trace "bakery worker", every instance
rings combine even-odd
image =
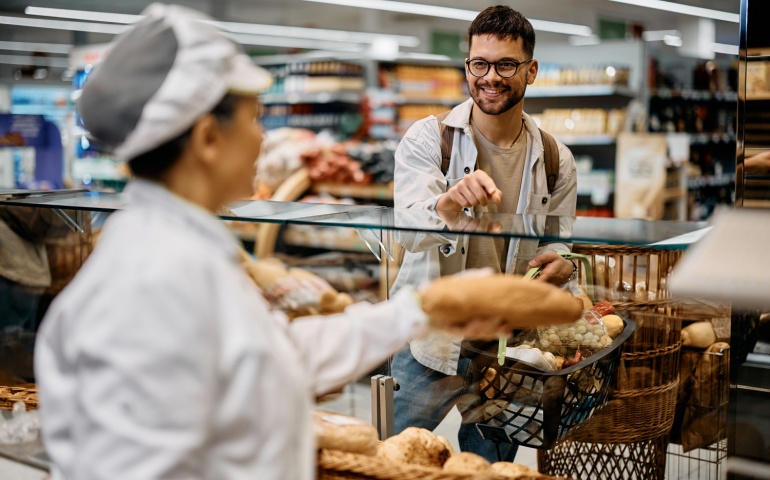
[[[315,397],[363,376],[427,326],[415,294],[406,291],[386,303],[353,305],[340,315],[287,322],[285,316],[273,314],[239,263],[237,241],[212,212],[221,205],[249,196],[263,134],[256,94],[270,85],[271,77],[252,63],[237,45],[197,13],[180,7],[153,4],[144,12],[145,18],[116,39],[108,56],[92,73],[77,104],[86,129],[128,163],[136,178],[125,189],[126,208],[107,219],[98,246],[70,285],[56,298],[42,324],[34,356],[44,440],[52,462],[52,479],[218,479],[300,480],[314,478],[315,450],[310,411]],[[468,325],[494,335],[480,318]]]
[[[487,8],[478,14],[468,29],[469,49],[465,72],[471,98],[451,110],[442,122],[453,136],[451,154],[448,164],[443,172],[440,125],[436,116],[430,116],[413,124],[400,142],[395,157],[394,201],[398,209],[427,209],[444,218],[454,217],[450,224],[458,224],[457,216],[478,220],[486,214],[521,214],[523,219],[545,223],[545,215],[551,216],[560,237],[569,239],[574,224],[577,194],[575,161],[568,148],[558,142],[558,176],[551,192],[547,185],[543,138],[534,120],[522,110],[526,87],[534,82],[538,71],[538,60],[534,57],[535,33],[530,22],[518,11],[503,5]],[[569,251],[570,245],[560,242],[542,242],[477,235],[446,236],[428,235],[425,239],[409,241],[421,247],[407,252],[392,291],[470,268],[488,267],[504,273],[526,273],[529,268],[544,265],[540,280],[560,285],[576,272],[576,266],[556,253]],[[460,339],[436,333],[416,340],[393,358],[392,374],[402,387],[395,393],[395,425],[397,433],[410,425],[434,429],[456,404],[467,419],[462,400],[470,394],[464,378],[470,360],[460,357]],[[478,453],[492,461],[497,460],[497,450],[492,442],[481,438],[474,424],[464,421],[459,430],[460,449]],[[504,460],[513,460],[516,448],[509,445],[502,454]]]

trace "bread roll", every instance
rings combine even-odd
[[[499,274],[480,277],[447,276],[440,278],[429,285],[421,294],[422,308],[437,327],[456,327],[475,317],[485,317],[502,318],[510,329],[574,322],[582,315],[582,303],[567,292],[545,282],[527,280],[520,276]]]
[[[493,472],[497,474],[507,476],[513,479],[519,480],[538,479],[543,477],[537,471],[523,465],[509,462],[496,462],[491,465],[489,471]]]
[[[704,349],[715,343],[717,339],[713,327],[709,321],[699,321],[691,324],[683,328],[681,332],[682,345],[697,348],[702,348]]]
[[[443,470],[456,473],[462,473],[473,474],[486,471],[490,468],[490,463],[484,458],[472,452],[459,452],[449,458],[443,466]]]
[[[608,334],[611,338],[615,338],[623,331],[624,327],[624,323],[622,319],[618,315],[610,314],[602,317],[602,320],[604,324]]]
[[[379,441],[377,430],[371,424],[354,417],[337,413],[315,410],[314,415],[314,428],[317,438],[318,447],[368,455],[376,455]]]
[[[414,427],[409,427],[401,433],[387,439],[381,443],[377,450],[377,456],[401,464],[416,465],[441,468],[450,456],[450,451],[435,434],[425,429]]]
[[[453,456],[456,453],[450,442],[446,437],[439,435],[437,435],[437,439],[446,447],[449,453],[449,457]]]

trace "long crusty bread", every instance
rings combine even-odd
[[[434,325],[452,327],[460,325],[474,317],[486,317],[503,318],[510,328],[522,328],[573,322],[580,318],[582,313],[582,302],[567,292],[545,282],[526,279],[520,276],[498,274],[480,277],[446,276],[435,281],[421,292],[422,309],[431,319]]]

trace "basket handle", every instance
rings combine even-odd
[[[587,293],[592,302],[595,302],[593,283],[592,272],[588,258],[584,255],[571,252],[556,252],[565,259],[571,260],[575,259],[583,263],[585,274],[586,272],[586,287]],[[507,343],[507,337],[503,336],[500,336],[498,342],[497,361],[500,366],[504,365]],[[524,276],[525,279],[533,279],[537,277],[544,267],[542,264],[541,266],[531,268]]]

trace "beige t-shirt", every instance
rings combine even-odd
[[[503,193],[502,202],[498,205],[491,203],[486,206],[475,206],[474,211],[477,215],[485,212],[492,213],[515,213],[517,209],[523,174],[526,161],[527,139],[526,131],[522,133],[522,139],[516,144],[509,148],[502,148],[495,145],[485,138],[471,121],[474,141],[478,151],[477,168],[488,174]],[[466,268],[477,268],[490,267],[497,272],[504,271],[508,250],[508,241],[501,237],[474,236],[470,237],[467,255]]]

